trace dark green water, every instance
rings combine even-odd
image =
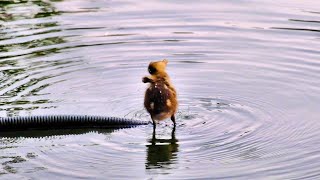
[[[89,129],[54,131],[38,131],[2,134],[0,138],[0,179],[196,179],[320,179],[320,173],[320,21],[320,3],[316,1],[295,1],[282,0],[275,2],[264,0],[260,1],[238,0],[224,1],[220,0],[188,1],[162,1],[42,0],[1,0],[0,5],[0,116],[14,116],[60,114],[82,114],[115,116],[149,120],[149,116],[143,108],[143,97],[146,86],[140,79],[147,74],[147,65],[151,60],[169,59],[168,71],[177,90],[180,103],[176,129],[172,128],[171,120],[162,122],[153,134],[151,125],[128,129],[111,130]]]

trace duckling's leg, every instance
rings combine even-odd
[[[175,117],[174,113],[171,117],[171,119],[174,125],[174,128],[176,126]]]
[[[171,136],[171,140],[172,140],[176,141],[175,134],[176,126],[174,126],[172,130]]]
[[[156,128],[156,122],[154,118],[153,117],[152,115],[151,118],[153,122],[153,128],[154,132]]]
[[[153,129],[153,133],[151,141],[151,143],[153,146],[156,145],[156,141],[157,141],[156,137],[156,133],[155,129]]]

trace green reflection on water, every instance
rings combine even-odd
[[[66,73],[50,67],[58,66],[56,68],[62,68],[61,64],[69,64],[75,62],[69,59],[66,63],[65,59],[45,61],[42,59],[58,53],[61,48],[56,46],[67,42],[65,36],[58,34],[52,37],[52,33],[62,32],[59,22],[54,20],[53,17],[61,15],[63,12],[59,11],[54,5],[54,1],[38,0],[34,1],[18,0],[2,0],[0,3],[0,40],[2,40],[0,47],[0,98],[0,111],[5,111],[8,116],[17,116],[22,111],[31,112],[36,109],[40,109],[57,108],[51,104],[55,102],[49,99],[46,94],[39,92],[46,88],[64,80],[51,81],[51,79]],[[46,68],[55,71],[50,71],[50,75],[43,73]],[[35,21],[32,19],[38,19]]]
[[[51,17],[56,16],[61,14],[61,12],[57,11],[53,4],[49,1],[44,1],[40,0],[34,1],[14,1],[10,0],[6,1],[0,1],[0,22],[2,21],[7,22],[20,20],[25,19],[30,19],[41,18],[36,23],[27,21],[18,23],[13,25],[7,25],[5,24],[0,26],[0,39],[5,40],[13,40],[18,37],[32,36],[40,34],[45,34],[62,31],[60,30],[58,22],[53,22]],[[47,46],[61,44],[66,42],[60,35],[55,37],[50,37],[40,38],[24,42],[17,42],[13,41],[10,43],[6,43],[0,46],[0,52],[11,52],[36,48],[45,47]],[[46,48],[29,53],[29,55],[37,56],[41,56],[57,52],[57,48]],[[42,30],[40,31],[35,31],[31,34],[17,33],[22,30],[26,32],[36,30]],[[28,11],[20,11],[19,8],[22,7],[28,9],[31,13],[25,13]],[[17,56],[15,55],[11,55],[7,56],[2,56],[2,58],[7,58]],[[49,20],[51,22],[46,22]]]
[[[54,7],[51,3],[50,1],[39,0],[35,1],[17,0],[1,0],[0,3],[0,21],[11,21],[25,19],[30,19],[37,18],[48,17],[61,14]],[[30,5],[35,7],[34,8],[38,7],[42,10],[36,13],[17,13],[11,10],[13,10],[17,7],[30,6]]]

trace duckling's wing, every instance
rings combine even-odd
[[[167,87],[166,89],[164,84],[162,84],[156,83],[156,84],[149,86],[151,87],[147,89],[146,93],[145,102],[145,106],[149,112],[155,114],[159,114],[163,112],[168,112],[170,109],[171,108],[167,106],[167,100],[171,98],[172,94]]]

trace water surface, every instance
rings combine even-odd
[[[295,2],[282,0],[276,2],[243,0],[237,1],[208,0],[200,1],[113,1],[85,0],[17,1],[7,0],[0,3],[0,116],[13,116],[59,114],[81,114],[126,117],[146,120],[150,119],[143,107],[143,97],[146,86],[140,79],[147,74],[147,65],[151,60],[169,59],[168,71],[177,90],[180,104],[177,116],[177,128],[173,128],[170,120],[160,123],[155,134],[150,126],[115,130],[89,129],[54,131],[37,131],[2,134],[0,138],[0,177],[6,179],[69,179],[88,178],[103,179],[107,178],[160,179],[194,179],[198,178],[237,179],[320,179],[320,122],[318,118],[320,114],[320,42],[320,3],[316,1]]]

